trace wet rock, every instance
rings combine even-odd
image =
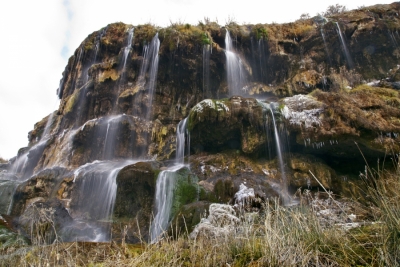
[[[48,169],[42,171],[37,174],[30,179],[22,183],[18,186],[14,195],[14,201],[12,209],[11,214],[15,216],[22,214],[26,209],[29,206],[37,202],[43,202],[52,199],[56,198],[57,194],[58,187],[61,183],[64,175],[68,175],[68,171],[63,168],[59,167],[58,168]]]
[[[72,221],[72,219],[67,211],[58,200],[53,200],[46,202],[40,201],[32,203],[26,208],[16,222],[16,228],[22,232],[24,236],[29,237],[34,244],[50,244],[63,232],[63,228],[68,226]]]
[[[153,217],[153,208],[157,175],[159,166],[154,162],[139,162],[135,164],[127,166],[120,171],[117,177],[117,191],[114,209],[114,214],[115,218],[118,223],[114,226],[115,235],[114,238],[121,238],[121,229],[117,229],[118,224],[127,225],[127,233],[126,237],[127,242],[140,242],[139,238],[148,239],[150,223]],[[137,235],[140,231],[141,236]]]
[[[326,189],[331,189],[337,177],[335,171],[320,160],[315,157],[303,155],[299,155],[295,154],[290,158],[289,163],[290,167],[293,171],[293,175],[289,179],[289,184],[294,187],[298,188],[301,187],[305,188],[316,187],[320,187],[319,181]],[[312,175],[312,173],[318,180],[318,182]]]
[[[225,149],[240,149],[247,154],[256,153],[262,146],[266,142],[266,138],[262,131],[263,123],[263,116],[262,109],[255,99],[244,98],[240,97],[233,97],[228,100],[214,100],[208,99],[202,101],[192,108],[189,117],[189,129],[191,133],[191,143],[194,148],[199,147],[203,150],[216,152]]]

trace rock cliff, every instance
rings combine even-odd
[[[149,236],[148,229],[153,216],[157,176],[161,170],[172,163],[177,155],[178,123],[187,117],[186,161],[190,167],[190,172],[183,172],[189,184],[196,180],[196,201],[180,192],[181,201],[174,200],[173,216],[180,213],[192,226],[209,202],[231,203],[242,182],[255,189],[257,198],[264,200],[301,187],[315,189],[321,185],[310,175],[310,171],[318,177],[323,186],[339,194],[352,195],[366,163],[374,164],[400,152],[400,72],[399,65],[400,47],[400,3],[388,5],[377,5],[330,16],[305,19],[286,24],[239,25],[233,22],[224,26],[208,21],[195,26],[177,23],[163,29],[149,24],[136,26],[113,23],[89,35],[70,57],[57,90],[61,102],[57,110],[36,124],[29,134],[29,147],[20,150],[17,157],[2,166],[1,179],[14,181],[20,185],[5,188],[8,194],[16,187],[13,199],[1,201],[13,207],[0,209],[20,218],[18,224],[24,230],[29,224],[26,219],[34,206],[38,209],[50,209],[75,223],[73,229],[56,220],[65,240],[105,240],[123,238],[133,242]]]

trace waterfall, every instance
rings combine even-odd
[[[0,214],[3,214],[10,215],[13,203],[13,197],[17,188],[17,187],[20,183],[16,181],[4,180],[0,180]]]
[[[260,78],[260,81],[263,81],[263,78],[266,76],[265,73],[264,67],[266,63],[266,58],[264,44],[264,38],[260,38],[258,42],[258,46],[259,60]]]
[[[348,65],[349,65],[349,68],[353,68],[354,66],[354,64],[350,55],[349,51],[347,47],[339,25],[338,22],[335,22],[337,27],[337,31],[342,44],[343,50],[344,50]]]
[[[21,155],[17,156],[10,168],[10,173],[17,175],[18,180],[24,180],[32,175],[36,166],[40,159],[46,146],[49,137],[45,138],[41,138],[41,140]]]
[[[234,52],[233,47],[232,40],[229,34],[229,30],[226,30],[225,43],[226,48],[225,52],[226,56],[227,72],[227,79],[228,85],[229,95],[241,95],[241,92],[246,84],[246,78],[243,64],[239,56]]]
[[[126,166],[136,162],[131,160],[129,161],[116,162],[110,161],[95,161],[81,166],[74,171],[74,182],[79,191],[78,200],[71,200],[76,204],[71,204],[70,214],[74,221],[71,225],[66,226],[68,230],[64,241],[73,241],[77,240],[88,241],[95,241],[97,242],[110,240],[110,229],[117,189],[116,178],[120,170]]]
[[[281,173],[282,183],[282,193],[283,201],[284,205],[290,204],[289,203],[289,198],[287,190],[288,185],[287,184],[287,178],[285,172],[284,161],[282,155],[282,146],[277,128],[273,109],[272,108],[270,104],[270,111],[271,113],[274,130],[276,148],[279,164]]]
[[[203,45],[203,99],[210,97],[210,61],[211,49],[211,45],[207,44]]]
[[[157,242],[167,228],[170,220],[173,198],[173,193],[175,186],[176,171],[182,168],[184,165],[175,165],[175,166],[167,170],[160,172],[157,178],[156,190],[155,199],[155,205],[156,215],[151,225],[150,233],[151,243]]]
[[[132,45],[134,30],[133,26],[132,28],[128,30],[127,46],[124,48],[123,57],[123,64],[122,71],[124,74],[125,70],[126,64],[128,56],[132,48]]]
[[[96,39],[95,49],[95,53],[93,61],[93,64],[96,63],[97,59],[98,52],[100,48],[101,40],[106,33],[107,31],[108,26],[106,27],[102,30],[100,32]]]
[[[151,243],[157,242],[167,228],[170,220],[174,192],[176,181],[176,172],[184,166],[185,146],[186,136],[187,138],[188,147],[190,147],[189,142],[189,134],[187,130],[187,126],[188,118],[183,119],[185,120],[180,121],[177,127],[176,140],[176,152],[175,165],[167,170],[164,170],[159,173],[156,184],[155,205],[156,214],[151,226],[150,233]]]
[[[151,109],[153,96],[156,84],[157,75],[158,69],[159,55],[158,55],[160,44],[160,42],[158,38],[158,33],[157,33],[151,42],[150,46],[148,50],[149,55],[148,53],[149,58],[151,61],[149,73],[150,74],[149,81],[148,89],[149,101],[149,110],[148,110],[146,115],[146,119],[149,120],[151,115]]]
[[[151,109],[154,92],[156,86],[156,82],[157,78],[159,57],[158,53],[159,53],[160,42],[158,36],[158,32],[153,38],[151,42],[143,47],[143,59],[138,79],[138,85],[144,89],[148,90],[148,108],[144,117],[147,120],[149,120],[151,116]],[[141,101],[140,99],[136,99],[135,102]],[[146,77],[148,74],[148,81],[146,81]]]
[[[258,102],[262,107],[265,112],[268,111],[270,112],[272,119],[272,123],[274,135],[276,150],[277,157],[280,171],[281,175],[281,190],[280,195],[282,199],[284,205],[290,205],[291,203],[291,199],[288,193],[288,186],[287,179],[285,171],[285,163],[282,154],[283,149],[282,148],[282,144],[279,132],[278,131],[275,117],[273,103],[267,104],[259,100],[257,100]],[[267,132],[267,136],[269,135],[268,130],[268,125],[264,125]],[[267,124],[269,120],[265,119],[265,123]],[[266,117],[266,112],[265,115]]]
[[[190,147],[189,146],[189,145],[190,139],[189,134],[187,131],[187,124],[188,118],[183,119],[185,120],[180,121],[177,127],[176,140],[176,158],[175,160],[176,164],[184,164],[185,150],[185,141],[189,142],[188,143],[188,151]]]
[[[393,31],[392,33],[389,29],[388,32],[388,33],[392,41],[395,48],[398,48],[399,46],[395,37],[393,33]]]
[[[51,128],[51,126],[53,122],[54,114],[56,112],[52,112],[49,116],[44,129],[43,133],[41,137],[41,140],[49,135]]]
[[[79,49],[78,56],[79,57],[75,58],[73,66],[73,70],[75,70],[75,74],[72,80],[71,84],[72,92],[75,90],[76,83],[77,77],[78,79],[78,74],[77,67],[82,58],[83,52],[83,44],[82,47]]]
[[[119,131],[120,125],[120,120],[124,118],[124,115],[120,114],[122,115],[112,116],[108,118],[107,119],[107,126],[105,134],[103,152],[103,159],[108,160],[112,159],[114,156],[115,143],[116,143]],[[100,130],[103,131],[99,134],[104,137],[104,128]]]
[[[325,34],[323,29],[322,26],[320,30],[321,34],[324,44],[326,55],[328,59],[330,66],[332,66],[332,62],[330,56],[328,48],[326,41]]]

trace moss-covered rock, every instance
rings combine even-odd
[[[237,97],[233,97],[228,100],[215,100],[207,99],[200,102],[193,107],[189,115],[189,128],[191,135],[191,144],[195,151],[212,151],[216,152],[225,149],[241,149],[244,153],[249,154],[257,153],[266,142],[266,137],[263,133],[263,112],[261,107],[255,99]]]
[[[118,239],[122,237],[121,228],[127,227],[127,232],[125,237],[128,242],[139,242],[141,237],[146,241],[148,238],[148,233],[153,214],[153,208],[157,175],[159,172],[159,166],[154,162],[138,162],[138,163],[127,166],[120,170],[117,177],[117,191],[114,209],[114,237]],[[138,235],[140,231],[141,236]]]

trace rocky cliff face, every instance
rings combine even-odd
[[[208,202],[230,202],[242,182],[254,188],[257,196],[262,199],[279,196],[284,188],[318,188],[319,184],[310,176],[310,171],[318,177],[324,186],[338,193],[352,194],[359,172],[364,170],[364,157],[372,166],[386,155],[396,155],[399,151],[400,113],[399,84],[400,4],[378,5],[335,15],[328,18],[316,17],[287,24],[227,25],[222,27],[213,22],[201,23],[197,26],[177,24],[162,29],[149,24],[134,26],[116,22],[89,35],[76,50],[65,69],[57,93],[61,101],[59,109],[38,123],[29,135],[29,147],[21,149],[2,178],[22,182],[16,190],[11,214],[17,216],[25,214],[32,203],[44,203],[74,220],[99,221],[113,219],[129,226],[129,240],[136,241],[138,231],[147,236],[153,209],[156,180],[161,165],[167,166],[177,153],[176,133],[178,123],[187,116],[190,139],[186,147],[192,174],[198,177],[198,205],[183,202],[175,208],[175,214],[183,212],[191,223],[194,208],[196,217]],[[91,209],[83,207],[82,202],[97,202],[105,191],[83,190],[85,182],[100,187],[116,184],[110,200],[115,206]],[[96,227],[87,232],[81,224],[76,230],[63,229],[66,240],[81,234],[92,240],[108,240],[96,234]],[[127,234],[113,224],[113,238]],[[70,209],[66,215],[59,210]]]

